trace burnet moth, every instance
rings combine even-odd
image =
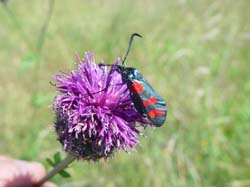
[[[122,61],[121,65],[115,65],[113,69],[121,74],[123,83],[126,84],[129,90],[131,98],[137,111],[141,114],[146,116],[153,124],[154,126],[159,127],[164,124],[167,114],[167,109],[166,104],[163,98],[157,94],[155,90],[152,87],[144,78],[140,72],[135,68],[131,67],[125,67],[124,64],[127,57],[129,53],[133,40],[135,36],[139,37],[143,37],[141,35],[137,33],[133,33],[130,38],[129,44],[125,56]],[[100,66],[107,66],[107,64],[100,64]]]

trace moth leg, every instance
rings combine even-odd
[[[120,95],[119,99],[113,111],[116,112],[121,100],[124,96],[125,95]],[[128,89],[127,87],[124,91],[124,93],[128,91]]]

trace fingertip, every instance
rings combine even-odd
[[[44,187],[57,187],[57,185],[55,185],[55,184],[50,182],[47,182],[41,186]]]
[[[41,164],[36,162],[33,162],[29,163],[29,171],[32,177],[32,181],[37,182],[35,181],[39,181],[42,177],[44,177],[46,173],[44,166]]]
[[[44,167],[41,163],[36,162],[32,162],[30,163],[32,166],[33,170],[39,171],[40,174],[44,176],[46,173],[46,171]]]
[[[39,163],[35,162],[31,162],[33,163],[30,163],[31,167],[33,171],[33,172],[35,171],[35,173],[33,173],[32,180],[33,182],[37,182],[41,180],[46,174],[46,171],[43,165]],[[54,183],[48,182],[47,182],[43,184],[42,187],[57,187]]]

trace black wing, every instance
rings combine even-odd
[[[128,86],[130,90],[131,99],[132,99],[134,104],[137,111],[144,115],[146,115],[149,120],[156,126],[158,127],[164,124],[167,114],[167,109],[166,104],[163,98],[159,96],[147,81],[141,76],[141,78],[139,79],[133,79],[128,82]]]

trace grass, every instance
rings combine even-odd
[[[166,124],[161,128],[154,130],[146,129],[147,138],[141,138],[143,148],[138,147],[137,152],[129,155],[121,152],[115,155],[114,159],[97,163],[74,163],[69,170],[72,175],[71,179],[62,179],[58,177],[52,179],[60,186],[91,187],[98,186],[111,187],[115,186],[174,187],[243,187],[250,186],[250,147],[248,143],[250,130],[250,80],[249,71],[250,55],[249,51],[250,41],[250,14],[248,9],[250,2],[246,0],[233,1],[229,0],[213,1],[184,0],[174,1],[158,0],[154,1],[116,1],[112,0],[104,1],[97,0],[89,1],[57,1],[40,51],[39,46],[39,38],[48,10],[49,1],[34,1],[28,0],[24,2],[18,1],[10,1],[8,7],[0,6],[0,61],[1,65],[0,74],[0,129],[0,153],[22,159],[44,162],[45,158],[50,157],[61,148],[53,129],[53,114],[50,106],[56,92],[49,83],[51,76],[59,71],[72,68],[75,60],[75,51],[83,56],[84,51],[94,51],[97,62],[103,61],[110,63],[125,53],[130,33],[137,32],[145,36],[143,40],[136,40],[127,62],[130,66],[138,68],[158,92],[166,99],[168,106],[168,118]]]

